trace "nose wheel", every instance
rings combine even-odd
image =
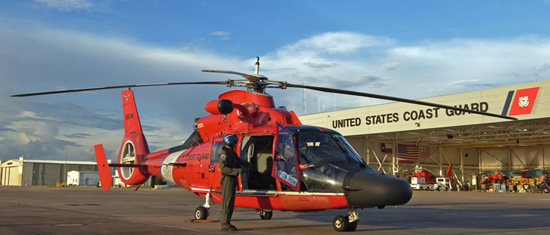
[[[202,206],[200,206],[196,208],[194,216],[195,220],[206,220],[208,216],[208,209]]]
[[[334,218],[333,222],[333,226],[336,231],[340,232],[351,231],[355,231],[357,227],[357,224],[359,219],[358,214],[354,209],[350,209],[348,214],[347,216],[339,215]]]

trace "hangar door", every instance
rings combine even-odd
[[[16,166],[12,167],[6,167],[3,169],[2,176],[2,185],[6,185],[19,186],[19,174],[18,167]]]

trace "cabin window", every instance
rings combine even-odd
[[[219,141],[221,142],[214,142],[212,145],[210,159],[210,164],[219,163],[218,157],[224,145],[223,141]]]

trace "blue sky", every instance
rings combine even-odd
[[[74,160],[93,160],[93,144],[103,143],[108,151],[119,150],[123,133],[120,94],[118,90],[10,99],[10,94],[90,87],[166,82],[226,80],[228,75],[200,73],[200,69],[216,69],[253,73],[256,55],[261,57],[261,73],[271,79],[348,89],[414,99],[521,83],[550,78],[550,1],[266,1],[200,1],[110,0],[102,1],[80,0],[16,0],[0,2],[0,150],[0,160],[6,160],[28,155],[32,159],[64,159],[64,147],[68,148],[68,156]],[[202,106],[228,88],[223,87],[200,86],[134,89],[146,135],[153,151],[179,145],[191,132],[194,118],[207,115]],[[377,104],[382,101],[307,91],[307,113]],[[284,105],[300,114],[304,114],[301,90],[269,90],[278,105]]]

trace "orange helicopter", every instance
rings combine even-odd
[[[303,125],[295,113],[283,107],[276,108],[273,97],[265,92],[266,88],[301,88],[334,93],[382,99],[443,108],[514,120],[516,118],[426,102],[360,92],[321,87],[301,85],[278,81],[272,81],[259,74],[259,57],[254,75],[228,71],[202,70],[208,72],[239,75],[245,78],[215,82],[189,82],[103,87],[12,95],[18,97],[98,90],[128,88],[122,92],[123,113],[125,134],[116,163],[108,164],[102,144],[94,146],[102,189],[110,189],[112,182],[110,167],[116,167],[122,181],[128,185],[141,185],[152,176],[158,177],[182,187],[206,199],[195,211],[194,219],[205,220],[211,203],[221,203],[221,192],[218,156],[222,147],[224,134],[234,134],[238,137],[237,152],[242,159],[253,165],[239,176],[239,183],[235,201],[235,207],[256,209],[262,219],[272,219],[273,210],[303,212],[312,212],[345,208],[350,212],[346,215],[338,215],[332,220],[335,231],[355,231],[359,217],[357,209],[377,207],[381,209],[388,205],[404,205],[412,198],[412,189],[407,181],[377,171],[366,164],[341,134],[326,128]],[[233,90],[222,93],[218,98],[207,103],[204,109],[211,114],[195,120],[194,131],[182,145],[156,152],[150,152],[141,125],[132,88],[139,87],[173,85],[202,85],[219,84],[231,87],[246,87],[247,90]]]

